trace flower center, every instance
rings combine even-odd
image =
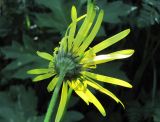
[[[66,72],[65,79],[66,80],[72,80],[77,78],[80,74],[81,69],[81,65],[79,63],[80,59],[77,59],[79,58],[75,56],[71,53],[67,53],[62,51],[60,53],[60,50],[56,56],[55,63],[55,69],[58,75],[59,74],[61,73],[59,72]]]

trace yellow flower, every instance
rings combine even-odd
[[[49,54],[45,52],[41,52],[37,51],[38,56],[49,61],[49,66],[45,69],[34,69],[27,72],[30,74],[35,74],[39,75],[32,80],[35,82],[49,78],[53,77],[49,84],[47,88],[50,93],[52,91],[61,85],[61,80],[63,84],[60,103],[59,106],[56,118],[56,122],[60,121],[61,117],[62,117],[65,106],[68,100],[67,96],[69,92],[68,88],[73,89],[78,96],[83,99],[86,104],[93,103],[103,116],[106,116],[106,113],[103,107],[96,97],[92,94],[88,87],[92,87],[101,92],[109,96],[114,99],[117,103],[121,103],[124,108],[124,106],[120,100],[112,93],[108,90],[99,85],[98,82],[103,82],[130,88],[133,86],[122,80],[111,77],[93,73],[89,71],[95,68],[97,64],[105,63],[111,61],[118,59],[122,59],[130,57],[135,51],[131,49],[122,50],[107,54],[100,55],[96,55],[96,54],[110,46],[119,41],[128,35],[131,29],[127,29],[103,41],[91,48],[88,48],[91,43],[95,37],[101,25],[103,18],[104,13],[101,9],[95,22],[96,14],[96,9],[93,3],[89,2],[87,8],[87,14],[80,17],[77,17],[76,9],[73,5],[71,12],[71,17],[72,21],[67,30],[65,35],[60,42],[60,46],[54,49],[53,54]],[[84,18],[84,21],[78,31],[76,31],[77,23]]]

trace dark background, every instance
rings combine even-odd
[[[87,121],[94,122],[160,122],[160,59],[160,0],[98,0],[96,2],[97,6],[105,11],[103,22],[100,30],[97,36],[91,46],[93,46],[99,42],[125,29],[130,28],[131,32],[126,38],[102,52],[105,53],[116,51],[122,49],[134,49],[135,51],[134,55],[128,59],[115,61],[101,65],[99,65],[95,72],[110,76],[113,76],[125,80],[133,85],[133,89],[129,89],[105,84],[103,85],[117,95],[123,102],[126,108],[124,110],[122,107],[107,96],[93,90],[96,96],[105,108],[107,115],[106,117],[102,117],[96,108],[92,104],[88,106],[73,93],[70,103],[68,107],[68,111],[64,117],[64,122],[72,122],[76,121],[83,122]],[[38,50],[52,53],[53,49],[58,45],[65,32],[67,27],[71,21],[70,14],[71,6],[74,5],[77,7],[78,17],[86,12],[86,0],[7,0],[0,0],[0,82],[0,122],[42,122],[44,117],[51,94],[47,92],[46,87],[50,80],[50,79],[35,84],[31,82],[32,76],[26,74],[26,71],[38,67],[45,67],[46,63],[37,56],[35,52]]]

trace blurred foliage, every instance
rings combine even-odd
[[[144,27],[156,24],[157,22],[159,25],[160,21],[160,15],[159,17],[160,13],[160,1],[156,0],[143,0],[142,5],[142,9],[139,11],[140,13],[137,19],[137,25],[140,27]]]
[[[160,93],[159,81],[160,75],[159,57],[160,43],[160,0],[94,0],[99,8],[103,9],[105,13],[102,26],[98,35],[95,40],[96,40],[92,45],[126,28],[131,28],[131,34],[126,39],[104,51],[106,53],[124,48],[131,48],[136,50],[135,55],[129,59],[122,61],[118,61],[101,65],[97,68],[96,72],[123,79],[129,81],[134,86],[132,90],[121,89],[117,86],[111,87],[107,84],[102,84],[107,88],[115,93],[123,101],[127,108],[124,110],[118,105],[110,99],[94,91],[97,96],[105,107],[108,114],[106,118],[101,117],[95,109],[90,106],[89,108],[83,102],[73,95],[69,105],[69,109],[64,118],[65,122],[79,121],[82,122],[86,121],[99,122],[122,122],[126,121],[133,122],[160,122]],[[26,74],[26,70],[38,67],[43,67],[48,64],[44,61],[39,59],[36,55],[36,50],[44,51],[52,53],[55,46],[57,46],[68,26],[71,21],[70,16],[70,10],[73,3],[78,9],[78,14],[79,16],[84,14],[86,10],[86,0],[72,0],[70,1],[64,0],[0,0],[0,39],[1,43],[0,48],[0,77],[1,75],[0,84],[0,122],[41,122],[47,108],[44,110],[39,109],[42,103],[40,102],[44,93],[48,99],[50,95],[46,95],[45,92],[41,86],[34,87],[34,84],[31,85],[31,76]],[[47,98],[44,104],[50,102]],[[32,90],[39,91],[35,94]]]
[[[11,46],[5,46],[1,48],[2,53],[5,55],[4,59],[12,59],[12,61],[2,70],[3,80],[4,81],[8,80],[12,78],[26,79],[27,78],[32,77],[25,72],[33,67],[42,66],[44,65],[44,68],[47,64],[47,62],[43,61],[41,61],[39,57],[37,57],[35,53],[36,51],[36,49],[44,49],[44,46],[47,48],[46,46],[51,45],[53,44],[49,43],[46,42],[45,45],[41,42],[35,43],[33,41],[29,36],[25,35],[23,35],[23,44],[21,44],[15,41],[13,41]],[[5,80],[3,79],[6,78]],[[8,77],[9,76],[11,77]]]
[[[0,121],[3,122],[43,122],[43,116],[39,116],[38,118],[36,109],[37,105],[37,98],[33,90],[31,89],[26,90],[24,86],[13,86],[9,88],[9,90],[2,92],[0,92]]]
[[[139,94],[141,94],[140,102],[136,101],[133,101],[129,103],[129,109],[126,111],[128,111],[127,114],[129,118],[129,121],[132,122],[138,122],[150,120],[150,121],[153,120],[155,122],[159,122],[160,118],[160,104],[159,106],[160,100],[160,94],[156,95],[157,100],[156,98],[153,104],[153,102],[151,98],[150,100],[151,96],[152,95],[148,95],[143,91],[144,92]]]
[[[101,1],[100,5],[100,7],[101,5],[104,10],[106,14],[106,16],[104,16],[104,20],[103,18],[104,22],[105,22],[114,24],[123,23],[123,19],[124,19],[128,16],[135,11],[136,11],[137,7],[132,5],[127,4],[122,1],[118,1],[108,2],[110,3],[103,1]]]

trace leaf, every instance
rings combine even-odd
[[[137,7],[123,3],[122,1],[113,1],[115,2],[111,2],[107,3],[104,9],[105,13],[104,11],[105,15],[104,18],[104,22],[113,23],[113,24],[120,23],[122,22],[121,18],[124,17],[125,17],[135,10],[137,9]]]
[[[11,122],[9,121],[16,122],[43,122],[43,116],[37,116],[36,107],[37,109],[37,96],[36,98],[35,94],[32,89],[30,89],[26,90],[24,86],[13,86],[11,87],[10,87],[9,91],[5,91],[0,93],[0,118],[2,118],[3,122]]]
[[[160,10],[160,1],[154,0],[144,0],[142,4],[142,8],[138,11],[140,11],[139,17],[138,15],[135,19],[136,19],[136,22],[137,26],[141,28],[153,25],[157,23],[159,24],[160,22],[160,12],[159,14]]]
[[[52,28],[54,31],[64,33],[68,26],[70,22],[69,23],[70,17],[70,7],[65,4],[65,7],[64,5],[64,1],[62,0],[46,0],[48,1],[42,0],[36,0],[36,4],[37,3],[40,5],[42,5],[50,9],[51,11],[52,12],[48,12],[39,14],[34,14],[36,15],[36,19],[35,23],[40,27],[45,28]],[[65,10],[66,8],[67,10],[67,11]],[[71,3],[70,1],[69,3]]]
[[[27,70],[39,67],[46,67],[48,64],[48,62],[44,60],[40,60],[41,58],[36,55],[36,49],[47,50],[48,53],[48,49],[52,49],[53,48],[48,48],[52,46],[51,41],[50,43],[46,42],[45,41],[45,45],[43,44],[44,42],[40,42],[37,44],[33,41],[34,40],[27,35],[24,35],[23,38],[23,43],[21,44],[15,41],[13,41],[12,45],[2,47],[1,50],[2,54],[3,54],[5,59],[12,59],[8,65],[5,65],[7,66],[3,68],[1,74],[3,75],[3,79],[10,80],[8,79],[15,78],[24,79],[32,77],[32,76],[26,73],[27,71]],[[4,81],[3,83],[5,83],[5,81],[6,80],[1,80]]]
[[[60,32],[62,35],[66,33],[65,32],[68,26],[71,22],[71,9],[72,5],[75,5],[78,10],[77,9],[78,13],[78,17],[83,14],[79,14],[80,13],[82,13],[82,5],[87,1],[74,1],[56,0],[35,0],[35,1],[41,8],[44,7],[48,9],[46,10],[50,9],[50,11],[46,11],[39,13],[38,12],[33,14],[37,17],[36,18],[34,21],[40,28],[46,30],[46,29],[49,30],[49,29],[53,32]]]
[[[61,31],[61,29],[66,29],[66,27],[67,25],[64,26],[64,23],[61,23],[60,25],[60,21],[54,19],[54,16],[52,14],[42,13],[36,13],[38,14],[34,14],[36,15],[36,19],[35,22],[39,27],[44,28],[48,28],[59,29],[54,31],[59,31],[57,30]]]
[[[58,0],[60,1],[54,0],[46,0],[48,1],[42,0],[34,0],[39,4],[44,5],[44,6],[49,8],[53,11],[57,11],[59,12],[60,11],[62,3],[63,0]],[[58,11],[58,10],[59,10],[59,11]]]

